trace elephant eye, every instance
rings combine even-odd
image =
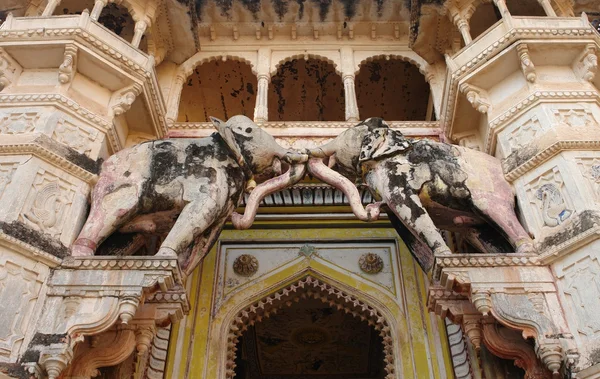
[[[249,128],[246,128],[245,132],[247,133],[251,133],[252,132],[252,128],[248,127]]]

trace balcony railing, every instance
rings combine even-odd
[[[53,39],[63,39],[69,35],[82,38],[100,50],[116,56],[121,56],[144,68],[151,68],[155,61],[149,55],[134,47],[128,42],[90,17],[88,12],[84,12],[80,15],[66,15],[43,17],[15,17],[9,16],[0,27],[0,36],[3,40],[18,39],[25,37],[32,39],[36,36],[43,36],[45,41]]]
[[[491,54],[496,50],[500,50],[502,46],[512,43],[516,38],[563,38],[571,36],[577,36],[592,35],[594,29],[587,18],[583,18],[569,17],[570,18],[556,17],[551,18],[545,17],[531,17],[513,16],[508,20],[502,19],[495,24],[451,57],[457,68],[466,68],[470,64],[475,64],[475,60],[481,60]]]

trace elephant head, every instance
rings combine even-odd
[[[399,131],[390,129],[382,118],[369,118],[344,132],[328,143],[322,146],[307,150],[306,153],[312,158],[309,162],[309,170],[314,176],[344,192],[354,213],[362,221],[372,221],[378,219],[380,203],[370,204],[364,209],[361,203],[360,195],[351,180],[361,176],[362,170],[362,164],[372,160],[379,160],[397,154],[410,148],[411,144]],[[334,167],[335,171],[323,163],[323,159],[329,159],[329,166]]]
[[[231,117],[226,123],[211,116],[212,122],[235,156],[239,164],[244,168],[251,179],[246,189],[251,191],[246,204],[244,215],[240,215],[236,211],[232,215],[232,224],[238,229],[245,229],[251,226],[260,203],[265,196],[293,185],[303,178],[306,171],[305,163],[308,159],[308,155],[280,147],[272,136],[260,128],[246,116],[239,115]],[[261,183],[256,187],[256,182]],[[284,172],[282,175],[282,163]]]
[[[382,118],[369,118],[342,133],[330,142],[322,146],[307,150],[307,154],[311,157],[318,158],[324,158],[333,157],[335,162],[330,162],[330,166],[336,166],[335,168],[347,177],[353,179],[361,175],[362,170],[361,165],[365,162],[372,160],[379,160],[397,154],[410,148],[411,142],[403,136],[401,132],[389,128],[388,124],[383,119]]]
[[[230,149],[234,154],[239,164],[259,183],[282,173],[281,162],[298,164],[306,162],[307,156],[293,150],[286,149],[280,146],[271,135],[256,125],[252,120],[245,116],[241,115],[237,115],[232,117],[225,122],[215,117],[210,117],[213,124]]]

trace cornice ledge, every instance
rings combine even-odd
[[[0,245],[13,250],[46,265],[51,268],[58,267],[63,260],[59,258],[33,246],[21,240],[4,233],[5,232],[0,231]]]
[[[279,121],[268,121],[266,122],[257,122],[256,124],[263,128],[277,128],[281,129],[292,128],[321,128],[325,129],[330,128],[349,128],[356,125],[359,122],[347,121],[295,121],[291,122]],[[440,128],[440,121],[386,121],[392,129],[415,128]],[[198,129],[214,129],[214,125],[210,122],[174,122],[168,124],[169,131],[179,129],[183,130]]]
[[[592,228],[578,234],[573,238],[561,243],[553,245],[552,248],[542,251],[539,257],[541,263],[545,265],[549,265],[562,258],[574,251],[590,243],[591,242],[600,238],[600,225],[594,223]]]
[[[95,184],[98,180],[98,176],[84,169],[72,162],[48,149],[33,142],[27,142],[29,143],[0,144],[0,155],[29,154],[33,155],[72,174],[82,180],[91,185]]]
[[[600,149],[600,141],[596,140],[581,141],[575,140],[576,141],[559,141],[542,150],[527,161],[505,175],[505,178],[510,182],[512,182],[521,176],[550,159],[562,151],[571,150],[590,150],[595,151]]]

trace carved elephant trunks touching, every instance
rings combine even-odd
[[[359,201],[354,200],[358,195],[352,180],[360,177],[376,198],[390,210],[388,214],[394,226],[422,267],[427,271],[431,268],[434,254],[451,253],[438,229],[444,229],[461,233],[477,249],[489,253],[507,252],[512,249],[517,252],[530,252],[534,249],[532,240],[517,219],[514,209],[514,193],[509,183],[505,181],[500,161],[489,155],[466,148],[425,139],[416,141],[405,138],[399,131],[390,129],[383,119],[371,118],[344,132],[327,144],[307,151],[312,158],[309,163],[309,171],[322,180],[343,190],[351,200],[351,205],[359,217],[367,221],[375,219],[378,213],[374,207],[362,209]],[[324,164],[323,158],[334,158],[333,170]]]
[[[255,189],[259,195],[274,191],[292,184],[303,176],[306,156],[283,148],[276,143],[273,137],[261,129],[245,116],[234,116],[225,123],[217,119],[212,120],[219,132],[203,139],[170,139],[146,142],[121,151],[110,157],[103,165],[99,180],[92,193],[92,202],[90,214],[78,238],[73,244],[72,251],[73,256],[93,255],[99,244],[117,230],[124,233],[166,234],[157,254],[165,256],[178,256],[184,274],[189,274],[216,241],[223,226],[238,204],[245,189],[254,187],[256,181],[265,182]],[[281,175],[282,161],[295,163],[287,173]]]

